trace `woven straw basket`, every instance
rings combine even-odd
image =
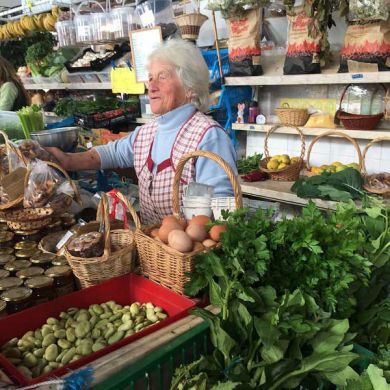
[[[347,129],[352,130],[370,130],[374,129],[378,125],[379,121],[383,118],[384,114],[383,112],[378,114],[368,115],[353,114],[343,111],[339,108],[335,116],[337,120],[342,122],[343,126]],[[347,91],[352,84],[348,84],[345,88],[341,96],[339,106],[341,107],[342,102]],[[385,85],[381,84],[386,94],[387,96],[387,91]],[[373,95],[374,96],[376,90]],[[372,98],[371,103],[372,105]]]
[[[173,290],[182,295],[186,284],[189,280],[187,273],[194,271],[194,256],[205,250],[200,250],[187,253],[182,253],[175,250],[166,245],[151,238],[149,234],[156,226],[150,226],[136,230],[136,239],[137,247],[142,273],[154,281]],[[176,217],[180,217],[179,185],[185,164],[192,158],[203,157],[208,158],[216,162],[222,167],[228,176],[233,188],[235,199],[237,209],[242,207],[242,198],[240,185],[235,174],[229,165],[221,158],[217,155],[213,153],[205,151],[194,151],[183,156],[180,160],[177,166],[173,182],[172,205],[173,213]]]
[[[390,141],[390,137],[378,137],[369,142],[364,149],[362,154],[363,166],[362,172],[365,182],[363,186],[365,190],[369,192],[387,197],[389,197],[390,193],[390,189],[387,188],[383,189],[374,188],[367,183],[367,180],[371,177],[367,173],[365,161],[366,155],[369,148],[376,143],[379,143],[385,141]]]
[[[93,258],[82,258],[71,255],[65,247],[64,254],[68,261],[75,275],[79,280],[83,289],[100,283],[108,279],[128,273],[133,271],[135,263],[135,246],[134,235],[131,230],[126,229],[110,230],[109,209],[108,202],[106,194],[102,194],[102,198],[99,207],[97,219],[104,222],[104,252],[101,257]],[[140,229],[140,221],[135,211],[128,201],[122,194],[118,193],[118,199],[122,202],[134,220],[136,228]],[[83,230],[78,232],[77,236],[88,231],[96,231],[96,222],[85,226]]]
[[[307,154],[306,163],[306,168],[304,172],[304,176],[315,176],[319,174],[311,172],[310,158],[313,146],[316,142],[322,138],[329,136],[337,136],[346,139],[352,143],[357,153],[359,162],[358,163],[359,167],[358,171],[362,171],[363,165],[363,160],[361,151],[359,146],[357,142],[352,138],[346,134],[342,132],[338,131],[327,131],[318,136],[314,138],[309,146]]]
[[[267,168],[267,164],[271,159],[268,147],[268,140],[271,134],[275,132],[279,128],[284,127],[279,125],[278,125],[271,128],[266,134],[264,142],[264,152],[265,158],[260,161],[259,166],[260,170],[267,173],[270,176],[271,180],[280,181],[296,181],[299,177],[300,172],[303,166],[304,161],[305,149],[305,140],[304,136],[302,132],[298,127],[290,126],[296,130],[300,137],[301,143],[301,149],[300,158],[298,162],[291,164],[286,167],[279,170],[271,170]]]
[[[200,28],[203,24],[208,18],[208,17],[202,14],[198,13],[192,13],[190,14],[186,14],[175,17],[175,22],[179,27],[181,34],[182,38],[185,39],[194,41],[198,38],[199,34]]]
[[[309,117],[308,110],[299,108],[290,108],[288,103],[284,103],[280,108],[274,109],[280,121],[283,125],[290,126],[301,126],[305,125]]]

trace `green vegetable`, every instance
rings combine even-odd
[[[237,166],[238,174],[247,174],[255,170],[259,170],[259,163],[262,158],[262,154],[258,154],[256,152],[254,155],[241,160],[237,160]]]
[[[43,114],[40,107],[36,105],[31,105],[33,106],[23,107],[21,110],[17,111],[18,116],[22,125],[22,128],[26,139],[31,139],[30,133],[35,132],[43,130],[44,128]]]

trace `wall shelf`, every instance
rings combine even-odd
[[[111,82],[105,82],[101,83],[54,83],[32,84],[24,84],[24,87],[28,90],[111,90]]]
[[[390,129],[364,130],[347,130],[343,128],[329,129],[331,128],[311,128],[299,127],[305,136],[316,136],[330,130],[335,130],[340,131],[346,134],[355,139],[361,139],[370,140],[379,137],[386,136],[390,136]],[[276,124],[267,124],[263,125],[251,124],[242,124],[232,123],[232,130],[245,131],[249,131],[265,133]],[[282,127],[277,130],[275,134],[286,134],[297,135],[296,129],[289,127]]]

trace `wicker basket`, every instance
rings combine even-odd
[[[155,240],[149,236],[150,231],[157,226],[149,226],[142,229],[136,230],[136,241],[142,274],[148,277],[152,280],[183,295],[186,283],[189,281],[187,274],[194,270],[194,264],[193,257],[204,250],[200,250],[188,253],[182,253],[177,251],[162,243]],[[173,182],[172,206],[174,215],[180,217],[180,211],[179,186],[184,167],[187,161],[193,158],[202,157],[208,158],[216,162],[224,169],[228,176],[234,190],[236,206],[238,208],[242,208],[242,200],[241,189],[236,176],[230,166],[220,157],[213,153],[205,151],[196,151],[182,156],[177,166]]]
[[[301,126],[305,125],[309,117],[308,110],[299,108],[290,108],[288,103],[284,103],[281,108],[274,109],[280,121],[283,125],[290,126]]]
[[[102,256],[97,258],[82,258],[71,255],[65,247],[64,254],[68,261],[75,275],[79,280],[83,289],[100,283],[108,279],[128,273],[133,271],[135,264],[135,247],[134,234],[131,230],[119,229],[110,231],[109,210],[107,196],[103,193],[98,213],[98,219],[104,221],[104,252]],[[138,230],[140,227],[140,221],[135,211],[127,200],[122,194],[118,193],[118,199],[123,202],[125,206],[130,213]],[[85,234],[87,226],[83,231]]]
[[[60,254],[57,250],[53,249],[53,241],[56,245],[60,240],[66,233],[65,231],[61,231],[57,232],[51,233],[41,239],[38,245],[38,249],[39,249],[44,253],[58,255]]]
[[[185,39],[194,41],[198,39],[200,28],[203,24],[208,18],[208,17],[202,14],[198,13],[192,13],[190,14],[186,14],[175,17],[175,22],[179,27],[181,34],[182,38]]]
[[[379,122],[384,116],[383,112],[378,114],[372,115],[361,115],[348,113],[339,109],[336,113],[336,119],[342,122],[343,126],[347,129],[352,130],[371,130],[376,128]],[[341,107],[342,102],[345,95],[348,89],[352,84],[350,84],[345,87],[340,99],[339,107]],[[381,84],[384,89],[387,95],[386,87],[382,84]]]
[[[292,126],[291,127],[295,128],[300,137],[301,141],[301,149],[300,158],[298,162],[291,164],[286,167],[279,170],[271,170],[267,168],[267,163],[272,159],[269,153],[268,144],[268,139],[272,133],[273,133],[279,128],[284,126],[278,125],[271,128],[267,133],[265,137],[264,144],[264,154],[265,158],[260,161],[259,166],[260,170],[269,174],[271,180],[280,181],[296,181],[299,177],[300,172],[303,166],[304,161],[305,149],[305,140],[304,136],[302,132],[299,128]]]
[[[363,151],[362,155],[363,165],[362,173],[365,181],[365,183],[363,186],[365,190],[369,192],[387,197],[389,197],[390,195],[390,189],[379,189],[372,187],[367,184],[367,179],[371,176],[367,174],[367,173],[365,161],[366,155],[369,148],[376,143],[379,143],[385,141],[390,141],[390,137],[379,137],[374,139],[368,143]]]
[[[315,143],[320,139],[329,136],[337,136],[345,139],[351,142],[353,145],[357,153],[359,161],[358,165],[359,165],[358,171],[362,171],[363,165],[363,160],[361,151],[359,146],[357,142],[352,138],[346,134],[342,132],[338,131],[327,131],[318,136],[314,138],[309,146],[306,159],[306,168],[304,171],[304,175],[307,176],[315,176],[319,174],[311,172],[310,158],[312,149]]]
[[[9,229],[14,230],[30,231],[35,230],[41,229],[53,222],[53,210],[46,208],[32,208],[28,209],[8,210],[1,213],[1,218],[5,220]]]

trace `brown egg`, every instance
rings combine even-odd
[[[191,239],[196,242],[201,242],[205,240],[207,236],[207,233],[204,225],[196,224],[192,224],[187,227],[186,232]]]
[[[192,250],[192,251],[196,252],[194,251],[198,252],[202,251],[206,248],[201,244],[203,243],[197,242],[196,241]]]
[[[205,225],[210,222],[210,218],[207,216],[203,215],[199,215],[194,217],[188,222],[188,225],[197,224],[201,225]]]
[[[212,227],[209,232],[210,238],[215,241],[218,242],[220,241],[220,234],[226,231],[227,230],[227,226],[225,225],[216,225]]]
[[[162,221],[162,225],[170,224],[179,223],[179,221],[176,217],[172,215],[167,215],[169,216],[165,216]]]
[[[217,242],[211,239],[207,239],[202,242],[203,246],[207,248],[211,248],[215,246],[217,243]]]
[[[153,238],[154,238],[158,237],[159,231],[159,229],[157,228],[155,229],[154,229],[150,232],[150,236]]]
[[[161,226],[159,230],[158,237],[160,238],[162,242],[167,243],[168,243],[168,237],[169,233],[173,230],[183,230],[181,226],[177,223],[172,223],[168,224],[169,223],[166,224]]]
[[[170,247],[178,251],[183,253],[192,251],[194,245],[191,239],[184,231],[180,230],[172,230],[169,234],[168,239],[168,243]]]

